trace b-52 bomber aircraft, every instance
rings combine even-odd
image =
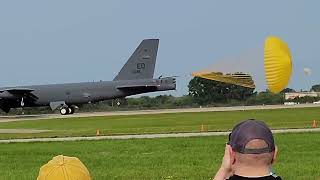
[[[105,100],[120,98],[133,95],[150,92],[160,91],[175,90],[176,88],[176,81],[174,77],[169,77],[153,79],[157,53],[158,49],[159,39],[145,39],[140,44],[122,68],[113,81],[88,82],[78,83],[56,84],[42,85],[24,86],[0,88],[0,108],[7,113],[11,110],[9,108],[26,107],[51,106],[52,111],[59,108],[62,115],[73,114],[77,105],[88,103],[92,103]]]

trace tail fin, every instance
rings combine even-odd
[[[139,45],[118,74],[114,79],[114,81],[119,80],[125,80],[144,79],[151,79],[153,78],[155,66],[158,47],[159,41],[159,39],[145,39]]]

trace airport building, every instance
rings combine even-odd
[[[285,100],[293,100],[294,98],[301,97],[299,98],[304,97],[320,97],[320,92],[316,92],[312,91],[313,92],[297,92],[285,93]]]

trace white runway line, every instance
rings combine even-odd
[[[43,138],[21,139],[16,139],[0,140],[0,143],[18,143],[39,142],[48,142],[75,141],[79,141],[106,140],[115,140],[136,139],[144,139],[165,138],[176,138],[193,137],[214,136],[228,135],[231,131],[227,131],[223,132],[212,132],[190,133],[181,133],[159,134],[152,134],[130,135],[124,135],[106,136],[84,137],[76,137],[54,138]],[[273,133],[292,133],[313,132],[320,132],[320,128],[308,128],[304,129],[284,129],[272,130]]]

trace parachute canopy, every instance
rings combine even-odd
[[[261,88],[260,86],[267,88],[273,93],[277,93],[283,90],[288,84],[291,75],[292,69],[292,65],[290,52],[287,44],[277,37],[271,36],[266,38],[264,46],[264,60],[262,60],[263,57],[262,52],[258,54],[252,53],[252,52],[244,57],[245,56],[241,56],[231,60],[225,60],[221,63],[217,63],[213,66],[205,70],[200,71],[192,73],[192,76],[198,77],[206,79],[228,83],[237,85],[249,88]]]
[[[192,75],[197,77],[223,82],[233,84],[241,86],[255,89],[255,85],[254,82],[249,74],[239,72],[232,74],[230,73],[224,74],[221,72],[203,72],[199,73],[195,72],[196,73],[192,73]]]
[[[268,87],[269,90],[274,93],[277,93],[283,90],[287,86],[291,76],[292,70],[292,63],[291,58],[290,51],[286,43],[281,40],[280,38],[273,36],[268,36],[265,41],[264,52],[264,62],[265,74]]]

